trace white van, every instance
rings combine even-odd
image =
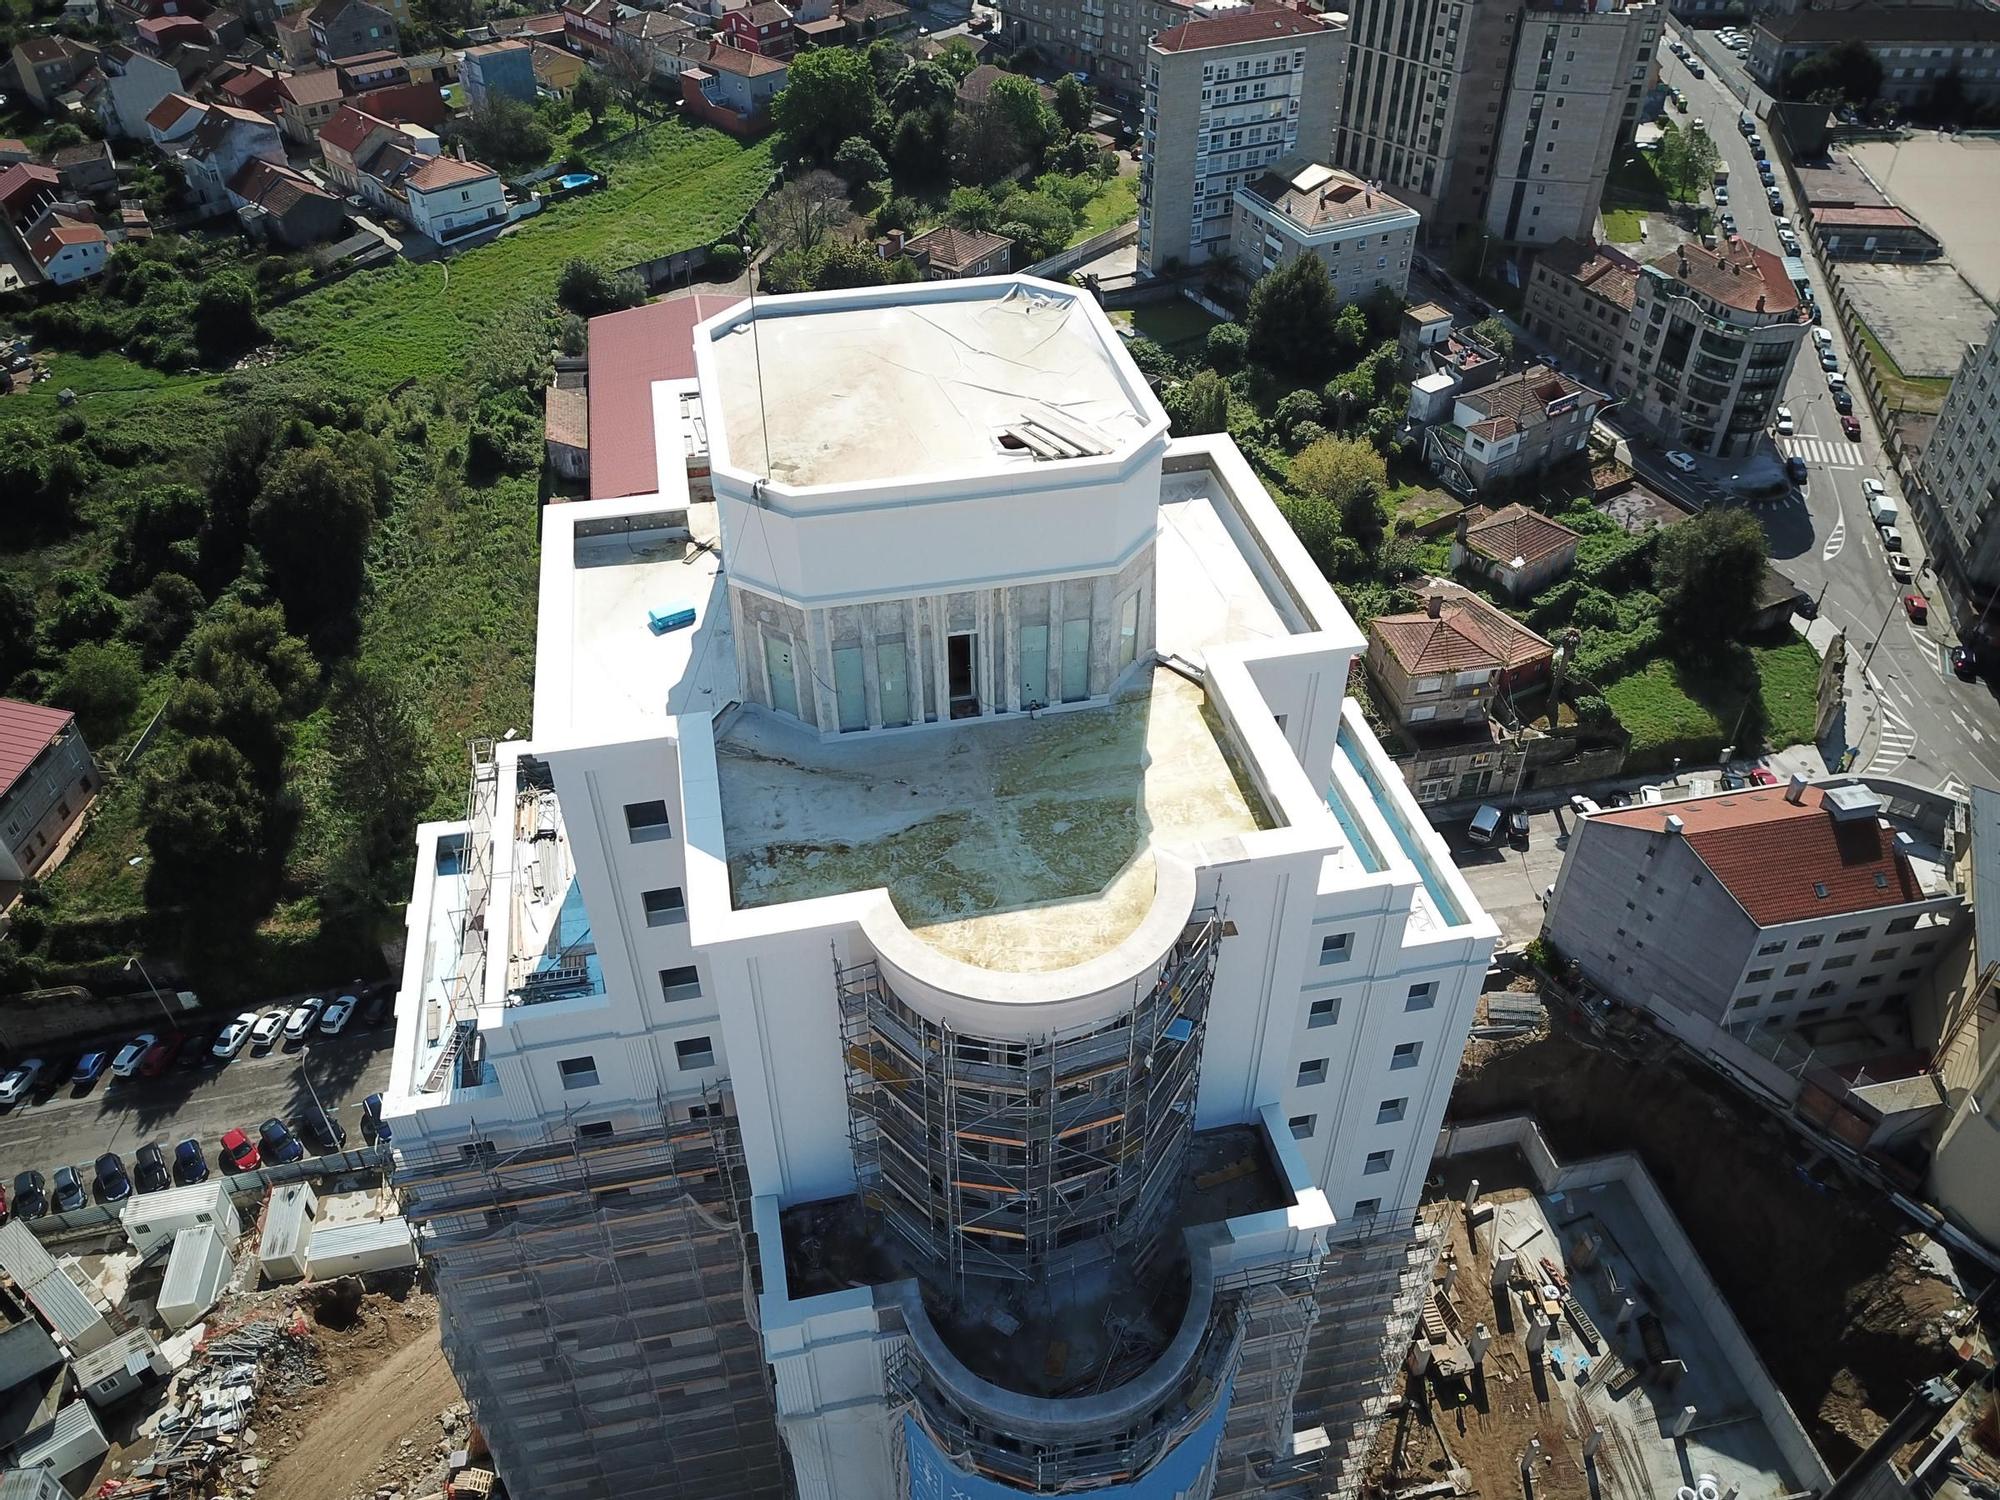
[[[1831,348],[1833,344],[1833,337],[1830,331],[1823,326],[1815,326],[1812,330],[1812,337],[1815,344],[1820,350],[1826,350]]]

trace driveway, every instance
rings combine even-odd
[[[1562,863],[1574,815],[1565,808],[1531,814],[1528,848],[1472,846],[1465,838],[1465,822],[1461,820],[1439,830],[1478,901],[1500,927],[1502,946],[1515,946],[1531,940],[1540,932],[1543,920],[1542,893],[1555,882]]]

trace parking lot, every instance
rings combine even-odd
[[[295,1123],[313,1110],[315,1096],[346,1130],[350,1147],[360,1147],[359,1101],[386,1086],[393,1035],[393,1015],[371,1029],[357,1022],[335,1037],[315,1033],[301,1043],[281,1042],[260,1056],[248,1047],[228,1062],[204,1054],[196,1066],[172,1065],[157,1077],[103,1078],[88,1087],[42,1084],[23,1101],[0,1112],[0,1183],[10,1187],[16,1173],[33,1168],[49,1175],[64,1164],[86,1167],[105,1151],[116,1151],[130,1167],[133,1150],[149,1141],[162,1141],[169,1155],[178,1140],[195,1138],[213,1168],[220,1136],[233,1127],[253,1132],[261,1122],[274,1116]],[[122,1034],[76,1043],[77,1052],[100,1048],[114,1053],[132,1037]],[[75,1053],[51,1061],[65,1074]]]
[[[1477,899],[1500,927],[1502,946],[1516,946],[1536,937],[1543,922],[1542,894],[1558,877],[1574,815],[1565,808],[1531,814],[1529,841],[1526,849],[1498,844],[1488,847],[1475,846],[1465,838],[1466,824],[1462,820],[1439,830]]]

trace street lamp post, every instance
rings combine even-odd
[[[170,1009],[137,955],[133,955],[123,966],[124,972],[130,972],[136,968],[141,975],[169,1023],[177,1024],[176,1018]]]

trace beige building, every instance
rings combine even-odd
[[[1001,41],[1008,50],[1031,46],[1062,70],[1085,72],[1102,92],[1130,97],[1140,94],[1144,78],[1148,42],[1156,33],[1182,24],[1197,15],[1194,5],[1160,0],[1001,0],[997,0]]]
[[[1635,300],[1640,264],[1613,248],[1590,241],[1564,240],[1537,257],[1525,288],[1522,317],[1528,328],[1567,365],[1588,372],[1595,378],[1608,381],[1617,369]]]
[[[1770,421],[1796,354],[1810,325],[1798,294],[1778,255],[1739,240],[1728,251],[1709,251],[1691,243],[1641,268],[1628,333],[1622,344],[1613,388],[1627,397],[1626,413],[1665,446],[1715,456],[1740,456],[1753,450]]]
[[[1487,493],[1512,486],[1586,452],[1595,415],[1605,401],[1603,394],[1540,364],[1456,396],[1452,420],[1425,429],[1425,457],[1453,489],[1461,493]]]
[[[101,784],[90,752],[69,711],[0,698],[0,884],[18,882],[47,871],[69,832],[81,819]]]
[[[1517,503],[1490,511],[1477,505],[1461,513],[1450,556],[1453,570],[1473,573],[1487,579],[1515,600],[1527,597],[1566,574],[1575,565],[1579,534],[1551,518]]]
[[[1331,138],[1345,46],[1345,32],[1315,16],[1280,7],[1244,7],[1187,21],[1158,35],[1147,48],[1138,246],[1141,269],[1151,273],[1170,263],[1193,265],[1217,258],[1232,247],[1235,192],[1285,158],[1323,159]],[[1253,263],[1240,268],[1255,275]]]
[[[1631,137],[1651,71],[1662,15],[1653,0],[1608,0],[1590,9],[1557,9],[1545,3],[1517,7],[1498,0],[1356,0],[1350,14],[1346,81],[1333,160],[1338,166],[1399,193],[1423,215],[1427,240],[1439,244],[1473,228],[1510,243],[1545,244],[1589,234],[1616,148]]]
[[[1283,261],[1311,254],[1323,262],[1341,300],[1353,302],[1385,286],[1402,298],[1420,222],[1418,214],[1400,201],[1330,167],[1300,157],[1285,160],[1236,189],[1232,209],[1231,257],[1244,274],[1255,278]]]

